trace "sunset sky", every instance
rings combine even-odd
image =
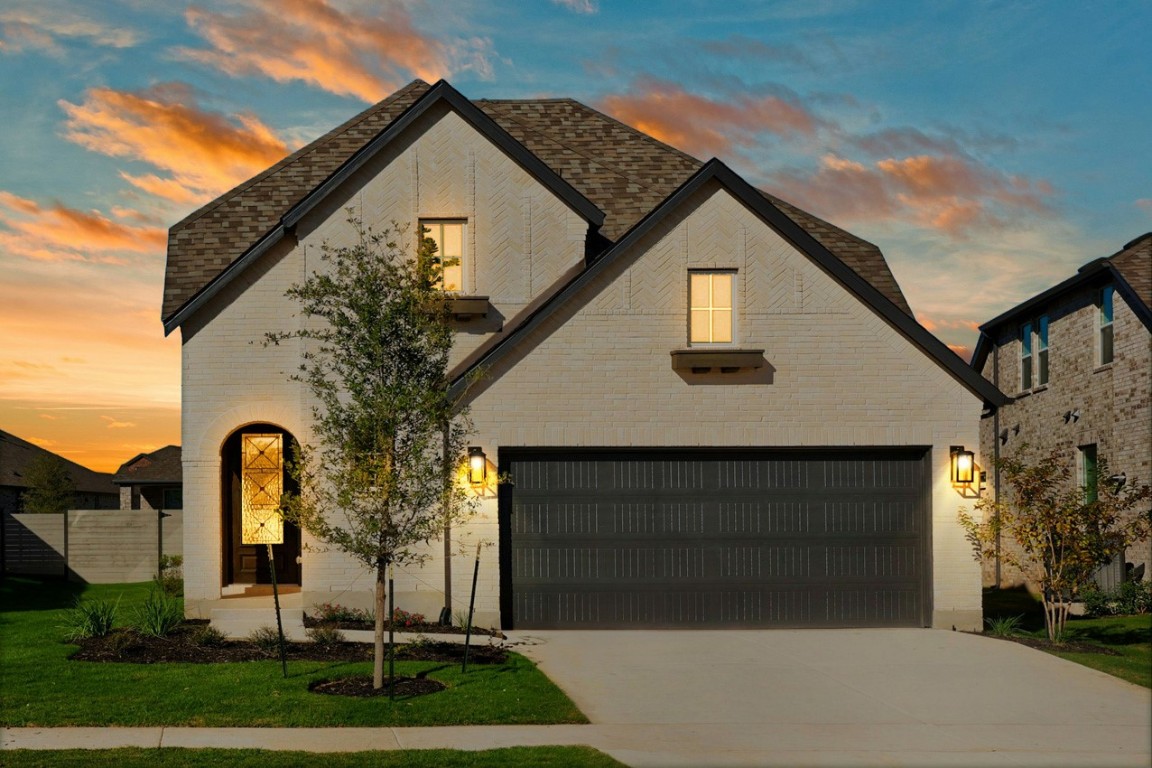
[[[881,246],[918,319],[965,357],[975,343],[977,325],[1152,228],[1152,8],[1146,0],[1107,2],[859,2],[835,0],[624,2],[607,0],[387,2],[348,0],[248,0],[199,2],[3,0],[0,11],[0,427],[91,468],[109,471],[139,452],[179,442],[179,334],[162,336],[160,305],[167,228],[191,211],[418,76],[431,83],[443,76],[469,98],[574,97],[704,159],[717,156],[754,183]]]

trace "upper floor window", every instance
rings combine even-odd
[[[1021,383],[1020,390],[1030,390],[1033,385],[1033,324],[1029,322],[1022,325],[1020,333],[1021,348],[1020,379]]]
[[[690,271],[689,276],[689,340],[691,344],[733,344],[735,336],[734,327],[735,271]]]
[[[463,270],[466,221],[451,219],[421,219],[420,224],[424,237],[432,239],[436,244],[435,263],[439,265],[440,278],[437,285],[444,291],[455,292],[463,291]]]
[[[1020,331],[1021,351],[1021,391],[1045,386],[1049,379],[1049,317],[1045,315],[1037,319],[1023,324]]]
[[[1086,503],[1098,500],[1098,468],[1097,447],[1094,443],[1079,447],[1080,460],[1079,473],[1080,484],[1084,491]]]
[[[1113,362],[1113,328],[1114,290],[1113,286],[1107,286],[1101,291],[1099,307],[1099,361],[1101,365]]]

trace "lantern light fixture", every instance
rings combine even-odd
[[[469,447],[469,460],[468,467],[469,481],[472,486],[482,486],[485,484],[487,475],[487,458],[481,447],[475,446]]]
[[[950,450],[951,458],[951,480],[953,485],[971,485],[975,479],[974,452],[965,450],[964,446],[951,446]]]

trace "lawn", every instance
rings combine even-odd
[[[588,722],[574,704],[526,658],[513,653],[503,665],[470,665],[467,674],[461,674],[459,665],[434,662],[396,662],[397,675],[414,676],[424,674],[445,684],[447,689],[434,694],[389,701],[386,696],[370,699],[313,694],[307,690],[312,681],[371,673],[371,663],[289,661],[287,679],[276,660],[214,664],[133,664],[69,661],[77,646],[63,642],[62,623],[75,598],[119,600],[118,623],[126,623],[149,592],[150,584],[84,585],[9,577],[0,582],[0,726],[196,726],[323,727],[581,723]]]
[[[1118,655],[1068,652],[1055,645],[1043,649],[1055,655],[1145,687],[1152,688],[1152,614],[1120,616],[1096,618],[1070,617],[1066,628],[1068,641],[1092,644],[1112,650]],[[1022,588],[1014,589],[986,589],[984,593],[984,612],[986,618],[1013,616],[1021,616],[1021,633],[1039,638],[1046,638],[1042,604]]]
[[[612,768],[624,765],[593,748],[576,746],[549,746],[545,747],[520,747],[479,751],[441,750],[407,750],[348,753],[312,753],[285,751],[167,748],[161,749],[68,750],[50,751],[17,750],[5,753],[4,765],[13,768],[147,768],[228,766],[232,768],[281,768],[286,765],[299,766],[313,765],[328,768],[511,768],[534,766],[545,768]]]

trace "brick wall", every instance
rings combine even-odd
[[[981,420],[981,447],[985,456],[1001,455],[1033,459],[1057,447],[1072,467],[1079,467],[1079,447],[1095,444],[1099,457],[1107,460],[1110,474],[1125,472],[1129,482],[1149,483],[1152,478],[1152,335],[1117,292],[1114,305],[1114,362],[1099,365],[1098,332],[1098,288],[1086,288],[1062,298],[1059,303],[1048,308],[1050,357],[1048,385],[1021,391],[1020,356],[1021,344],[1018,324],[1002,330],[981,374],[995,383],[998,357],[1000,389],[1017,399],[999,411],[999,431],[1009,430],[1006,442],[998,438],[996,420],[990,416]],[[1152,559],[1148,541],[1129,550],[1126,559],[1137,565]],[[1002,563],[1001,586],[1010,587],[1025,583],[1020,572]],[[995,584],[995,563],[985,563],[983,578],[986,585]],[[995,474],[989,470],[989,494],[995,494]],[[1078,410],[1079,418],[1065,418],[1065,414]],[[1000,493],[1007,496],[1006,486]]]

